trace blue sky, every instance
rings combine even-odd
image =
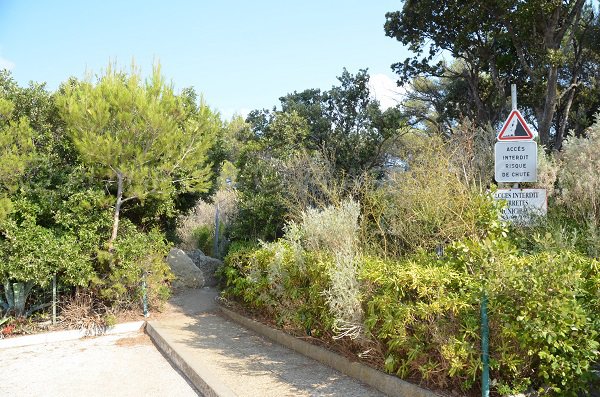
[[[384,35],[385,12],[401,9],[401,1],[380,0],[372,2],[354,0],[288,1],[138,1],[66,1],[0,0],[0,67],[8,67],[17,81],[24,85],[31,81],[48,82],[48,88],[53,90],[70,76],[84,77],[86,70],[97,74],[112,60],[127,69],[133,58],[144,73],[149,71],[155,58],[160,60],[164,76],[172,80],[177,90],[191,85],[203,95],[209,105],[228,117],[235,112],[244,114],[249,110],[275,106],[281,95],[310,88],[329,89],[345,67],[352,73],[367,67],[372,77],[372,84],[384,105],[392,103],[395,78],[389,65],[405,58],[407,53],[399,42]]]

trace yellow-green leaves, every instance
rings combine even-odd
[[[166,202],[180,192],[208,190],[210,174],[207,153],[212,145],[214,136],[220,125],[218,117],[202,103],[190,112],[190,103],[176,95],[160,74],[160,67],[156,65],[150,78],[143,82],[138,70],[134,66],[129,73],[120,72],[111,67],[94,83],[87,81],[70,85],[57,100],[61,114],[65,120],[68,133],[72,139],[82,163],[99,182],[106,184],[109,191],[116,192],[115,219],[111,243],[116,237],[121,204],[132,199],[142,202],[150,196]]]
[[[10,101],[6,99],[0,98],[0,192],[5,192],[14,190],[17,186],[18,182],[25,171],[28,165],[33,158],[35,152],[35,148],[33,142],[33,131],[27,118],[23,117],[17,120],[12,119],[14,104]]]
[[[201,105],[199,111],[192,115],[184,110],[182,102],[160,75],[160,69],[155,67],[151,78],[144,82],[135,68],[128,74],[110,68],[95,83],[83,82],[68,88],[58,100],[62,116],[66,121],[68,130],[82,159],[100,178],[113,177],[120,171],[124,177],[125,197],[135,196],[141,199],[149,194],[170,194],[175,181],[181,181],[175,188],[182,190],[202,190],[208,188],[209,171],[206,167],[206,154],[218,126],[218,119],[206,106]]]

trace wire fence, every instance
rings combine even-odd
[[[94,297],[90,290],[83,289],[60,283],[60,276],[54,275],[50,280],[42,285],[25,282],[4,281],[0,285],[0,338],[3,334],[3,327],[12,319],[18,318],[27,319],[32,323],[38,323],[56,325],[61,321],[61,316],[65,310],[72,316],[79,316],[84,317],[91,314],[97,308],[94,301],[98,297]],[[146,273],[140,276],[139,286],[141,298],[138,304],[145,318],[149,317],[148,288],[146,280]],[[80,305],[80,310],[73,310],[72,306]],[[87,295],[87,300],[80,298],[79,295]]]

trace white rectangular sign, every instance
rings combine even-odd
[[[537,143],[533,141],[505,141],[495,143],[495,178],[497,182],[533,182],[537,181]]]
[[[507,204],[502,213],[502,219],[508,221],[520,223],[529,223],[533,217],[546,215],[547,211],[547,198],[546,189],[498,189],[493,196],[497,200],[506,200]]]

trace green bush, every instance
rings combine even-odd
[[[587,390],[591,365],[600,358],[598,351],[599,343],[600,321],[597,316],[599,299],[598,262],[579,254],[567,251],[561,251],[507,258],[493,267],[487,284],[490,298],[491,339],[493,368],[500,385],[511,385],[517,380],[536,389],[548,388],[557,394],[564,396]]]
[[[70,231],[57,228],[46,227],[38,224],[38,218],[41,211],[39,206],[26,199],[19,199],[14,201],[14,212],[10,218],[3,220],[0,224],[0,280],[2,284],[0,290],[4,296],[0,295],[0,312],[22,316],[29,315],[35,308],[26,308],[28,297],[35,286],[44,287],[49,284],[53,276],[57,275],[61,283],[68,286],[85,286],[95,275],[88,251],[79,242],[78,236]]]
[[[403,377],[418,377],[439,388],[468,390],[477,385],[481,369],[479,304],[483,291],[487,291],[489,302],[491,374],[495,390],[502,395],[520,392],[530,389],[551,391],[555,395],[574,395],[587,389],[592,364],[598,361],[600,322],[596,314],[600,308],[600,280],[597,261],[573,252],[546,252],[518,257],[510,244],[495,246],[489,241],[478,243],[458,243],[449,248],[447,257],[440,259],[422,252],[399,262],[385,261],[366,257],[361,277],[365,284],[366,330],[383,345],[384,369]]]
[[[576,395],[577,391],[585,390],[589,379],[591,364],[598,360],[600,322],[597,318],[599,300],[598,261],[580,254],[566,250],[546,251],[522,255],[507,237],[493,237],[479,241],[468,240],[454,243],[448,248],[446,261],[454,268],[474,278],[489,297],[490,341],[490,364],[496,389],[503,395],[522,391],[527,388],[550,391],[557,395]]]
[[[214,227],[206,226],[200,226],[193,230],[192,235],[196,242],[196,246],[206,255],[213,256]]]
[[[156,230],[145,233],[137,231],[133,225],[126,221],[121,225],[121,236],[116,240],[112,254],[101,250],[98,259],[101,265],[105,265],[104,271],[99,273],[104,277],[98,281],[100,297],[106,300],[112,307],[119,308],[139,307],[142,297],[142,280],[145,279],[146,283],[149,303],[151,307],[158,308],[170,295],[170,283],[174,277],[165,259],[170,247],[167,243],[163,234]]]
[[[381,344],[384,357],[384,369],[403,378],[412,377],[420,378],[437,387],[469,389],[475,384],[480,367],[478,342],[479,336],[478,283],[474,278],[428,254],[420,253],[402,261],[385,261],[375,258],[365,258],[361,278],[365,284],[365,302],[366,310],[365,327],[371,337]]]
[[[364,335],[379,354],[381,368],[404,378],[417,378],[432,386],[462,393],[478,388],[482,368],[480,345],[480,302],[484,292],[489,296],[490,362],[493,390],[501,395],[533,390],[561,396],[575,395],[587,388],[592,364],[599,359],[600,307],[600,265],[598,261],[567,249],[522,254],[507,235],[503,224],[489,217],[486,238],[461,240],[449,245],[443,257],[421,251],[400,260],[388,260],[367,256],[356,258],[362,307],[364,311]],[[221,273],[225,281],[225,295],[276,320],[280,326],[323,336],[336,336],[336,316],[328,302],[326,292],[332,286],[331,270],[337,266],[334,256],[323,252],[300,250],[289,236],[274,243],[234,248],[227,257]],[[480,218],[485,225],[486,215],[482,213]]]
[[[279,325],[317,336],[332,331],[333,319],[328,313],[326,300],[322,292],[327,288],[329,281],[327,277],[328,269],[334,266],[332,260],[328,256],[303,252],[300,256],[290,244],[282,241],[274,243],[266,244],[259,248],[250,245],[232,246],[219,273],[225,286],[223,292],[224,296],[238,301],[253,309],[273,317]]]

